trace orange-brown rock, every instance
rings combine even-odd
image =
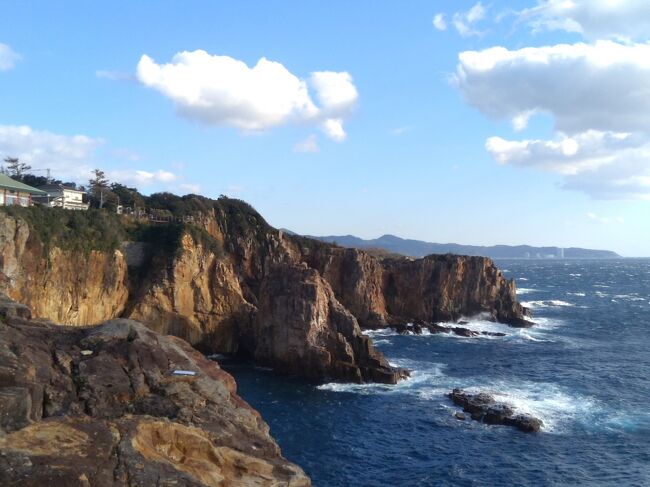
[[[122,319],[113,320],[92,328],[68,327],[28,319],[29,309],[2,298],[0,302],[0,486],[140,486],[159,485],[214,486],[252,485],[259,486],[309,486],[310,482],[301,469],[284,459],[261,417],[236,394],[234,380],[213,361],[207,359],[179,338],[160,335],[136,322]],[[191,372],[195,375],[174,375],[178,370]]]
[[[363,328],[456,320],[482,312],[493,319],[519,326],[527,326],[525,311],[517,301],[514,283],[504,278],[489,258],[456,256],[430,256],[423,259],[379,259],[360,250],[347,249],[301,237],[286,235],[268,225],[258,213],[242,202],[223,198],[216,201],[200,200],[203,209],[191,225],[163,225],[150,228],[161,238],[142,242],[125,242],[114,252],[92,250],[83,255],[63,250],[55,245],[45,248],[36,231],[20,218],[0,213],[0,291],[32,307],[36,315],[72,325],[90,324],[117,317],[137,319],[158,332],[179,336],[204,351],[249,355],[276,368],[312,378],[348,380],[378,380],[392,382],[401,372],[387,376],[385,362],[370,340],[359,340],[356,332],[341,333],[342,316],[351,316]],[[283,336],[291,337],[291,349],[277,345]],[[300,361],[289,366],[288,360]]]
[[[47,249],[24,220],[8,216],[0,211],[0,292],[5,292],[17,301],[29,304],[36,315],[71,325],[85,325],[120,316],[128,299],[127,276],[127,263],[121,251],[108,252],[90,251],[85,255],[55,247]]]

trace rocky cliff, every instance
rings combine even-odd
[[[37,315],[72,325],[83,325],[117,317],[138,319],[157,332],[175,335],[206,351],[244,355],[282,371],[317,379],[396,382],[404,373],[390,368],[359,329],[413,322],[448,321],[482,312],[509,324],[526,325],[523,308],[517,303],[514,283],[505,279],[488,258],[433,255],[423,259],[380,260],[360,250],[346,249],[299,237],[286,235],[269,226],[252,208],[240,201],[221,198],[216,201],[202,199],[191,224],[145,225],[115,216],[98,229],[93,226],[98,212],[88,212],[86,224],[78,214],[59,239],[50,237],[58,229],[44,224],[47,209],[29,209],[25,215],[0,213],[0,291],[33,307]],[[88,238],[73,248],[65,242],[77,235],[81,226]],[[95,240],[105,232],[113,234],[114,248]]]
[[[301,469],[284,459],[261,417],[237,395],[233,378],[181,339],[160,335],[134,321],[122,319],[112,320],[93,328],[67,327],[30,319],[30,309],[0,297],[0,485],[41,486],[137,486],[170,485],[223,487],[237,485],[307,487],[311,483]]]

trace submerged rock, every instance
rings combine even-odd
[[[157,334],[140,323],[123,319],[113,320],[92,328],[73,328],[30,320],[5,310],[14,309],[6,299],[0,302],[0,381],[0,485],[43,486],[138,486],[161,485],[206,486],[250,485],[263,486],[309,486],[310,482],[302,470],[284,459],[261,416],[237,395],[234,379],[211,360],[207,359],[181,339]],[[195,375],[174,375],[177,370],[194,371]]]
[[[485,393],[469,394],[460,389],[454,389],[448,396],[455,404],[462,407],[465,412],[470,413],[472,419],[483,422],[487,424],[497,424],[513,426],[525,432],[539,432],[544,423],[539,419],[527,414],[516,413],[514,408],[506,404],[497,402],[492,395]]]

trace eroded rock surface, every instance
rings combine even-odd
[[[0,486],[141,486],[164,485],[195,486],[309,486],[310,482],[301,469],[284,459],[261,417],[237,395],[233,378],[180,338],[159,335],[138,322],[121,319],[113,320],[92,328],[67,327],[30,319],[24,308],[4,298],[0,302]],[[177,370],[190,371],[196,375],[174,375]]]
[[[514,281],[508,281],[488,258],[459,256],[429,256],[423,259],[378,259],[358,249],[347,249],[297,236],[286,235],[268,225],[258,213],[244,203],[226,198],[217,201],[201,200],[210,211],[197,215],[189,227],[176,225],[152,227],[160,238],[146,242],[123,242],[121,247],[111,252],[90,250],[83,254],[62,250],[52,243],[46,249],[37,232],[21,218],[0,213],[0,291],[32,307],[35,315],[72,325],[87,325],[118,317],[134,319],[161,333],[179,336],[204,352],[248,355],[279,370],[312,378],[393,382],[403,373],[390,368],[369,339],[359,336],[357,328],[402,327],[411,322],[430,327],[431,332],[450,332],[470,336],[472,332],[461,327],[442,328],[437,323],[453,321],[479,313],[514,326],[529,326],[524,309],[517,301]],[[181,234],[174,249],[165,249],[176,233]],[[291,347],[282,341],[282,336],[291,341]]]
[[[454,389],[448,396],[455,404],[462,407],[464,411],[470,414],[473,420],[481,421],[488,424],[497,424],[513,426],[525,432],[539,432],[544,423],[539,419],[527,414],[517,413],[513,407],[503,403],[499,403],[492,395],[485,393],[479,393],[473,394],[467,393],[460,389]]]

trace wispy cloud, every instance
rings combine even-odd
[[[316,135],[312,134],[303,140],[296,143],[293,148],[293,151],[299,153],[314,153],[319,152],[320,148],[319,149],[318,141]]]
[[[10,70],[14,68],[16,63],[21,59],[21,56],[13,50],[10,46],[6,44],[0,43],[0,71],[6,71]]]

